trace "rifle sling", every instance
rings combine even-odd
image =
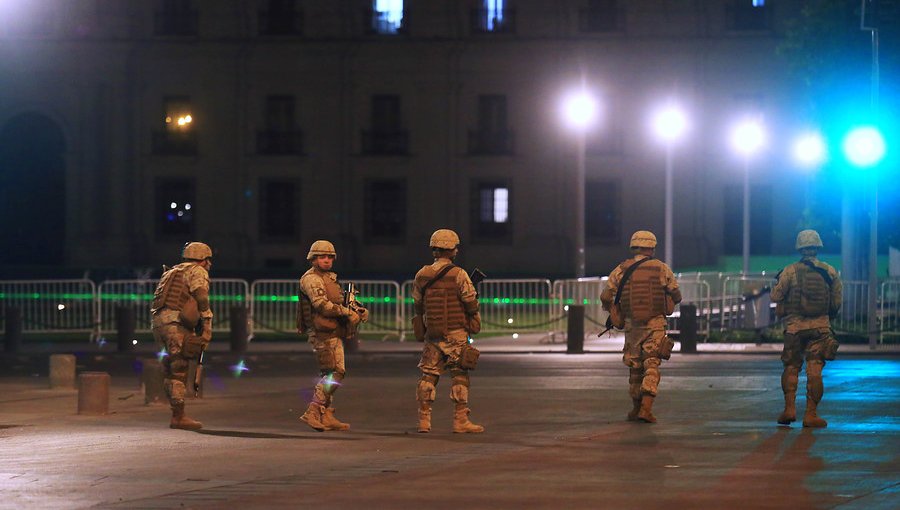
[[[831,288],[833,284],[833,280],[826,270],[814,264],[808,260],[802,260],[801,263],[802,263],[815,271],[821,275],[830,288]]]
[[[437,275],[430,280],[422,287],[421,292],[423,297],[429,287],[445,276],[448,272],[456,266],[451,263],[444,267],[442,270],[437,273]]]
[[[652,259],[652,257],[647,257],[636,262],[627,268],[624,273],[622,279],[619,283],[614,302],[615,304],[619,304],[620,302],[622,292],[625,285],[632,274],[637,267],[644,262]]]

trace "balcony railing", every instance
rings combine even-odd
[[[404,155],[408,154],[408,131],[402,130],[389,132],[362,130],[362,150],[364,154],[373,155]]]
[[[625,23],[624,22],[625,18],[624,9],[619,8],[603,9],[595,9],[583,8],[579,10],[579,32],[591,33],[618,32],[624,30]]]
[[[298,155],[303,154],[303,135],[300,130],[284,131],[261,130],[257,132],[257,151],[259,154],[272,155]]]
[[[502,9],[498,10],[478,9],[474,9],[470,11],[470,25],[472,33],[515,33],[516,27],[516,14],[514,9]]]
[[[152,151],[154,155],[171,156],[195,156],[198,151],[197,133],[193,131],[179,132],[170,130],[158,130],[152,132]]]
[[[258,14],[258,34],[268,36],[275,36],[302,35],[303,19],[302,13],[297,11],[271,11],[261,10]]]
[[[476,155],[509,155],[513,153],[514,145],[513,146],[514,139],[513,132],[509,130],[497,131],[469,130],[468,137],[468,148],[469,154]]]
[[[198,14],[196,10],[174,12],[170,11],[159,11],[155,13],[154,22],[154,34],[160,36],[190,36],[197,35],[198,29]]]

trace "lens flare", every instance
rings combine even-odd
[[[244,360],[242,358],[238,363],[229,367],[233,374],[234,378],[239,378],[243,372],[249,371],[249,368],[245,364]]]
[[[158,352],[156,354],[158,361],[161,362],[168,354],[165,349],[165,347]]]

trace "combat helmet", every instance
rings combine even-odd
[[[212,250],[207,244],[199,242],[189,242],[184,245],[182,256],[183,259],[200,261],[212,258]]]
[[[431,236],[429,244],[430,248],[436,248],[450,250],[457,248],[460,243],[459,236],[453,230],[447,229],[438,229]]]
[[[817,231],[810,229],[799,232],[796,241],[795,249],[800,250],[806,248],[823,248],[823,243]]]
[[[307,256],[307,260],[310,261],[319,255],[333,255],[336,259],[336,252],[334,246],[330,241],[324,240],[316,240],[311,246]]]
[[[648,248],[652,249],[656,247],[657,243],[657,237],[650,231],[641,230],[635,232],[632,236],[630,242],[630,248]]]

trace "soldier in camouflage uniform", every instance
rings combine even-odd
[[[839,275],[833,267],[816,259],[818,249],[823,246],[820,236],[815,230],[804,230],[797,235],[796,248],[801,254],[801,260],[788,266],[776,277],[777,282],[771,292],[771,300],[777,304],[776,313],[784,318],[785,329],[784,346],[781,358],[784,366],[781,382],[785,401],[784,410],[777,419],[778,424],[787,425],[796,420],[795,400],[799,376],[805,358],[807,378],[807,393],[806,408],[803,420],[803,427],[827,427],[827,422],[817,415],[817,407],[822,398],[824,390],[822,372],[827,360],[834,360],[838,345],[830,326],[830,318],[836,316],[841,307],[842,285]]]
[[[350,429],[350,425],[337,419],[332,405],[333,395],[340,385],[345,376],[344,350],[342,341],[356,325],[368,319],[368,311],[360,306],[349,307],[343,305],[343,291],[337,280],[337,274],[331,271],[336,255],[333,244],[325,240],[317,240],[312,244],[307,257],[312,266],[300,279],[300,301],[298,309],[298,331],[302,334],[306,333],[316,355],[321,377],[315,386],[313,398],[305,412],[299,419],[317,431],[342,431]]]
[[[468,274],[460,268],[453,265],[453,260],[457,256],[460,239],[453,230],[441,229],[434,232],[430,239],[430,245],[435,263],[423,267],[416,274],[413,289],[415,315],[413,323],[417,340],[426,342],[418,366],[422,374],[417,386],[416,395],[419,404],[417,432],[426,433],[431,430],[432,405],[435,399],[437,383],[444,369],[449,371],[452,377],[450,396],[455,405],[453,433],[481,433],[485,428],[469,421],[468,397],[470,381],[468,371],[461,363],[464,350],[468,348],[470,335],[478,333],[480,329],[479,305],[475,288]]]
[[[183,262],[171,268],[163,266],[164,272],[156,288],[151,309],[153,335],[158,344],[164,346],[167,354],[162,363],[165,380],[165,389],[170,401],[172,412],[170,428],[190,430],[202,429],[201,423],[186,416],[184,412],[188,369],[190,360],[197,359],[211,340],[213,314],[209,302],[209,270],[212,264],[212,251],[208,245],[198,242],[190,242],[185,245],[182,255]]]
[[[670,268],[663,262],[653,258],[657,241],[655,235],[648,231],[636,231],[631,239],[630,246],[633,256],[616,267],[609,276],[607,285],[600,298],[605,310],[617,305],[614,302],[624,275],[629,268],[637,263],[621,291],[619,306],[624,317],[625,339],[623,362],[629,369],[629,393],[633,402],[633,408],[627,415],[627,420],[654,423],[658,420],[652,413],[652,406],[657,393],[660,376],[659,367],[662,359],[668,359],[671,352],[672,341],[666,336],[666,317],[682,299],[677,282]]]

